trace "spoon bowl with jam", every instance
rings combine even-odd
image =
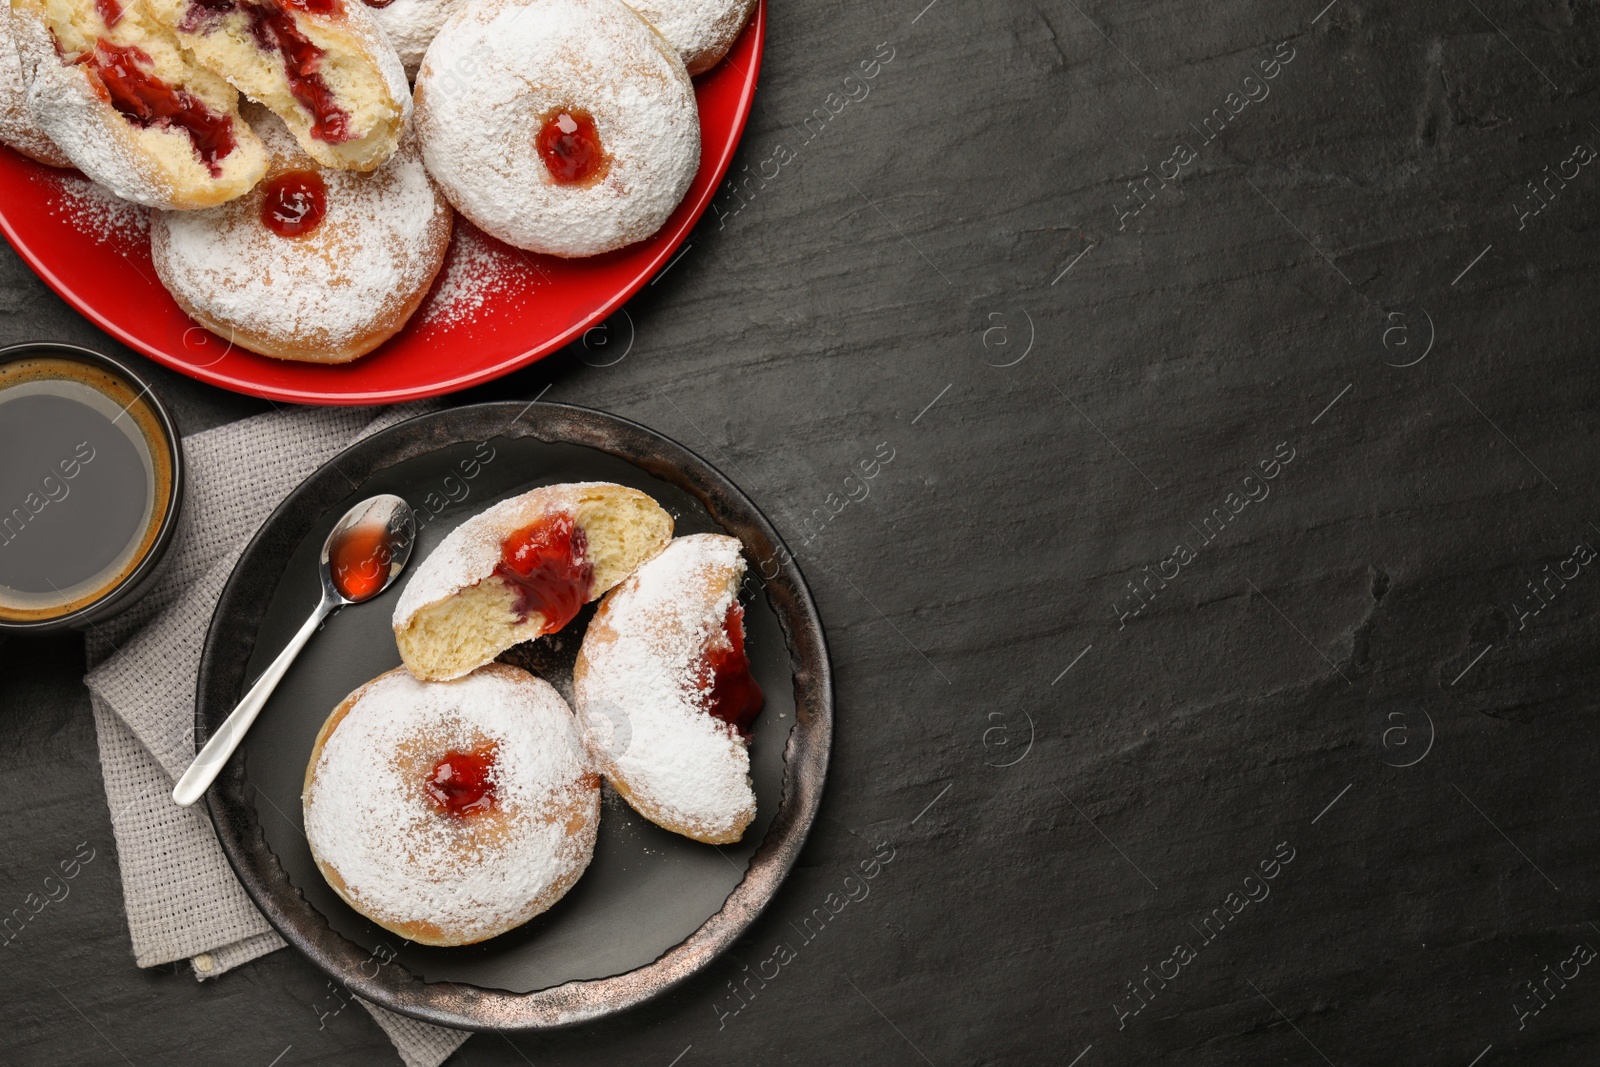
[[[243,738],[296,657],[328,615],[342,607],[368,601],[388,588],[404,569],[415,542],[416,525],[412,508],[399,496],[384,494],[366,499],[346,512],[326,538],[320,556],[322,595],[318,605],[285,648],[254,683],[216,733],[207,742],[176,785],[172,800],[181,806],[191,805],[206,791]]]

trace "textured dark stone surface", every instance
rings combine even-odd
[[[1599,141],[1600,9],[1576,0],[1447,4],[1245,0],[1177,6],[1059,0],[1028,7],[946,0],[889,7],[830,2],[773,5],[764,82],[736,169],[789,160],[744,206],[728,193],[677,264],[629,307],[637,335],[626,358],[574,349],[470,397],[535,396],[617,410],[699,449],[743,486],[791,539],[816,594],[835,657],[839,717],[830,781],[817,831],[777,903],[728,958],[660,1002],[605,1023],[540,1038],[473,1037],[455,1064],[701,1063],[1162,1064],[1590,1064],[1600,1058],[1600,977],[1589,964],[1537,1001],[1525,985],[1600,937],[1596,890],[1595,648],[1600,569],[1571,562],[1537,615],[1528,584],[1600,538],[1593,417],[1600,169],[1585,164],[1536,216],[1527,185]],[[382,1033],[355,1007],[318,1023],[331,994],[308,964],[283,951],[212,983],[132,966],[76,640],[61,637],[0,646],[4,713],[0,901],[9,910],[85,839],[98,857],[5,951],[6,1063],[393,1063]],[[118,350],[0,254],[0,341],[49,337]],[[187,432],[266,409],[147,366]],[[895,858],[811,943],[795,929],[881,841]],[[807,544],[802,525],[885,440],[895,460]],[[1294,56],[1210,143],[1196,130],[1285,40]],[[1264,860],[1294,855],[1209,941],[1201,924]],[[807,144],[804,119],[862,89],[842,81],[883,42],[894,59]],[[1136,215],[1128,181],[1159,170],[1181,138],[1197,156]],[[798,951],[740,1012],[728,988],[784,941]],[[1136,1015],[1127,985],[1163,968],[1181,942],[1194,954]],[[1157,573],[1181,542],[1195,554],[1144,609],[1127,584]],[[1242,478],[1280,447],[1295,458],[1270,483]]]

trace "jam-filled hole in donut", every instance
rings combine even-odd
[[[220,178],[223,172],[220,164],[237,146],[231,116],[214,111],[203,100],[181,87],[171,85],[153,74],[154,60],[141,49],[133,45],[122,46],[98,37],[93,47],[79,56],[76,62],[86,66],[94,73],[109,103],[131,123],[142,128],[177,128],[187,133],[196,154],[213,178]]]
[[[313,14],[339,14],[341,0],[193,0],[179,28],[185,33],[227,32],[213,29],[215,22],[236,11],[245,17],[246,28],[256,47],[265,52],[278,54],[282,59],[287,86],[292,97],[312,115],[311,137],[335,146],[358,138],[347,111],[338,106],[333,92],[321,74],[326,53],[301,32],[292,15],[284,8],[291,7]]]
[[[580,108],[559,108],[544,114],[536,140],[539,154],[555,183],[566,185],[591,185],[601,181],[609,170],[610,158],[605,151],[592,115]]]
[[[723,623],[721,640],[714,638],[703,653],[696,672],[696,683],[707,713],[735,728],[746,741],[751,737],[750,726],[764,706],[764,694],[752,675],[744,644],[743,608],[736,600],[728,610]]]
[[[316,171],[295,171],[276,176],[265,183],[261,214],[263,224],[279,237],[290,238],[305,236],[319,227],[327,212],[327,189],[323,177]],[[386,566],[382,568],[369,567],[373,574],[372,580],[379,583],[388,570]],[[364,590],[366,584],[354,570],[347,570],[354,584]],[[364,599],[364,594],[359,595],[340,586],[340,591],[353,599]],[[339,585],[339,574],[344,572],[335,571],[335,584]]]
[[[424,783],[425,792],[441,814],[462,818],[493,809],[496,805],[495,778],[497,746],[491,742],[466,751],[450,750],[437,761]]]
[[[502,557],[493,572],[517,592],[514,610],[522,622],[535,613],[542,615],[544,632],[553,632],[567,625],[588,600],[593,584],[593,565],[587,561],[587,537],[570,515],[561,514],[547,517],[514,532],[502,542]]]

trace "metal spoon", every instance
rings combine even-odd
[[[195,802],[213,782],[296,657],[327,616],[342,606],[364,602],[384,591],[404,569],[414,545],[415,517],[406,500],[386,493],[366,500],[347,511],[327,537],[320,555],[322,601],[284,649],[263,672],[178,781],[172,795],[175,803],[185,807]]]

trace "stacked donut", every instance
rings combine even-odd
[[[701,162],[699,118],[691,77],[717,64],[742,31],[756,0],[413,0],[13,0],[0,14],[0,142],[48,166],[74,167],[119,197],[155,209],[151,254],[162,281],[193,318],[240,347],[283,359],[336,363],[359,358],[400,330],[424,299],[445,257],[455,210],[490,235],[519,249],[565,257],[591,256],[625,247],[660,230],[684,196]]]
[[[739,841],[756,812],[747,745],[764,696],[751,674],[738,591],[745,569],[737,538],[704,534],[674,538],[671,517],[645,493],[609,483],[572,483],[541,488],[503,501],[458,526],[421,563],[398,598],[392,625],[403,665],[359,687],[335,708],[316,737],[303,791],[304,825],[313,856],[329,884],[351,906],[384,928],[424,945],[466,945],[497,936],[548,910],[577,882],[593,857],[602,777],[641,815],[664,828],[712,845]],[[515,645],[567,629],[585,603],[604,597],[585,630],[573,674],[574,710],[547,681],[494,659]]]

